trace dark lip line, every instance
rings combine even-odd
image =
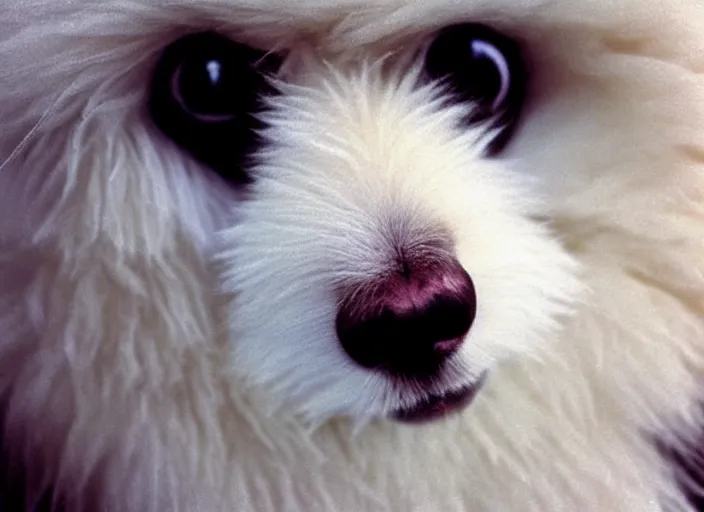
[[[400,409],[392,413],[391,418],[402,423],[413,424],[420,424],[429,423],[443,418],[453,413],[459,412],[467,407],[474,399],[482,387],[486,379],[486,371],[474,382],[464,386],[456,390],[449,391],[441,395],[434,395],[420,402],[413,407],[408,409]]]

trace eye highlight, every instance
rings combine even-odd
[[[501,51],[491,44],[485,41],[477,39],[471,42],[472,57],[475,62],[481,62],[485,61],[487,65],[493,68],[489,72],[495,74],[494,84],[488,79],[487,98],[493,97],[493,101],[491,101],[491,112],[497,112],[501,109],[508,97],[511,86],[512,77],[512,73],[508,63]]]
[[[260,126],[256,114],[262,110],[262,95],[274,93],[266,78],[267,74],[274,73],[280,65],[280,57],[235,42],[216,33],[206,32],[187,36],[176,41],[165,49],[155,69],[152,79],[149,104],[151,116],[159,129],[182,148],[213,169],[224,178],[237,184],[249,181],[243,168],[257,141],[256,131]]]
[[[488,122],[492,127],[500,129],[490,146],[490,152],[497,152],[506,144],[519,116],[526,92],[526,72],[517,42],[482,24],[462,24],[449,27],[441,31],[430,44],[425,55],[425,70],[429,79],[439,81],[444,84],[457,101],[470,102],[474,105],[468,123]]]
[[[184,62],[174,73],[171,85],[171,93],[184,111],[193,117],[204,122],[224,122],[234,120],[238,115],[238,102],[236,96],[233,92],[237,90],[237,74],[233,71],[233,66],[221,59],[211,56],[204,59],[197,59],[193,62]]]

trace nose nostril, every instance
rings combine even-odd
[[[376,293],[371,294],[359,293],[353,295],[358,301],[345,301],[338,312],[336,323],[338,337],[347,354],[359,364],[368,368],[382,368],[392,372],[415,376],[424,373],[437,371],[443,361],[460,347],[475,318],[476,312],[476,299],[474,285],[469,275],[457,264],[450,271],[446,270],[418,276],[411,276],[401,282],[397,281],[371,287]]]

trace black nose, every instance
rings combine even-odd
[[[475,318],[476,312],[476,294],[471,278],[458,262],[434,268],[426,268],[403,275],[395,275],[377,282],[371,282],[356,289],[343,300],[336,319],[337,335],[344,349],[353,360],[364,367],[386,371],[395,375],[410,377],[429,377],[437,373],[444,361],[460,347]]]

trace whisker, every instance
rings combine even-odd
[[[39,119],[17,145],[5,160],[0,163],[0,173],[24,150],[31,141],[34,136],[50,116],[56,112],[57,106],[61,104],[68,96],[74,92],[75,84],[75,80],[70,86],[56,97],[42,115]]]

